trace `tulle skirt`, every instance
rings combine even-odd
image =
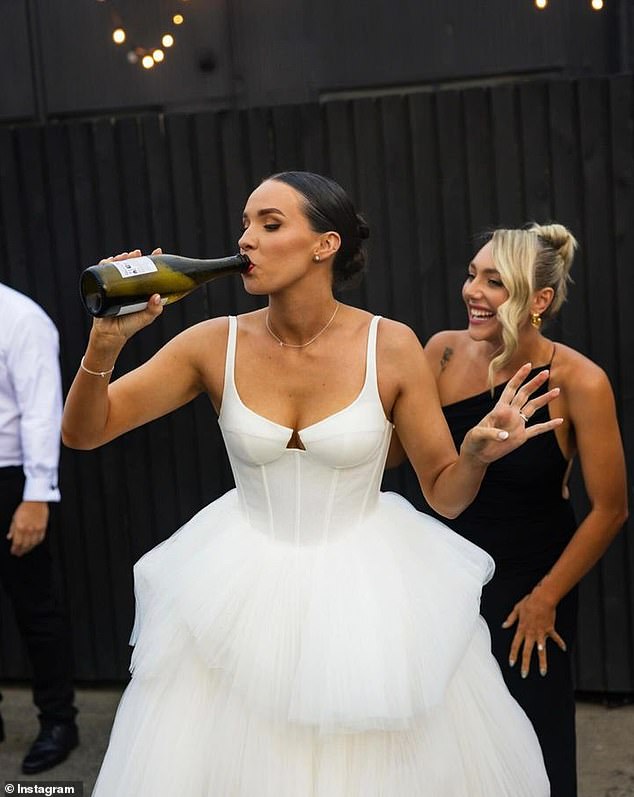
[[[490,649],[489,631],[479,615],[479,592],[494,568],[488,555],[394,494],[382,494],[378,508],[357,528],[324,545],[280,543],[249,526],[243,516],[234,490],[201,511],[171,538],[147,554],[135,566],[137,614],[133,635],[132,680],[121,699],[108,749],[94,793],[95,797],[452,797],[546,797],[550,794],[539,745],[528,719],[508,693]]]

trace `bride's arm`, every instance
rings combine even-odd
[[[62,423],[62,440],[69,447],[81,449],[93,449],[132,429],[168,413],[191,400],[204,389],[196,362],[196,353],[201,336],[196,327],[186,330],[167,343],[146,363],[111,383],[110,377],[118,356],[128,339],[141,329],[154,321],[163,312],[159,296],[154,295],[145,311],[113,318],[95,319],[83,361],[83,367],[79,368],[66,399]],[[206,337],[217,335],[219,344],[226,336],[226,319],[216,319],[207,323]],[[137,252],[125,253],[114,259],[137,256]]]
[[[466,435],[460,451],[456,450],[440,406],[435,380],[421,345],[413,332],[403,325],[386,320],[381,322],[379,334],[379,364],[380,386],[393,397],[391,416],[401,443],[415,471],[427,502],[438,512],[447,517],[457,517],[475,498],[488,464],[515,449],[530,437],[556,427],[562,419],[556,419],[527,428],[518,411],[523,408],[530,415],[557,395],[557,387],[538,398],[530,400],[530,396],[548,377],[544,371],[522,387],[522,383],[530,371],[530,363],[523,366],[509,382],[494,410]]]

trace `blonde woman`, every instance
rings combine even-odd
[[[556,314],[564,301],[577,242],[562,224],[534,225],[527,229],[498,229],[471,261],[462,291],[468,318],[467,330],[439,332],[425,347],[437,381],[443,411],[458,448],[469,427],[493,406],[520,362],[534,364],[533,374],[549,368],[551,382],[562,390],[550,404],[534,411],[529,406],[522,410],[528,428],[553,416],[564,417],[564,423],[488,467],[478,496],[462,514],[447,525],[490,553],[496,562],[496,574],[483,591],[482,612],[490,627],[494,652],[510,691],[531,718],[542,747],[554,797],[576,796],[574,705],[570,653],[576,630],[576,585],[605,551],[627,516],[624,457],[611,386],[602,369],[580,353],[543,335],[542,326]],[[567,479],[574,456],[579,457],[591,509],[578,525],[568,501]]]

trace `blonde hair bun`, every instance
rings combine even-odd
[[[555,250],[562,259],[563,273],[566,277],[569,273],[574,259],[575,252],[578,247],[578,242],[571,232],[563,225],[556,223],[541,225],[534,223],[529,229],[537,234],[544,244],[551,247]]]

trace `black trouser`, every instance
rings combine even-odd
[[[27,649],[33,674],[33,700],[39,711],[39,718],[43,723],[72,721],[77,713],[73,705],[72,660],[70,629],[67,614],[59,597],[56,593],[48,534],[42,543],[20,558],[10,553],[11,541],[6,539],[15,510],[22,500],[24,481],[22,469],[18,467],[0,468],[0,581],[14,608],[17,624]]]

